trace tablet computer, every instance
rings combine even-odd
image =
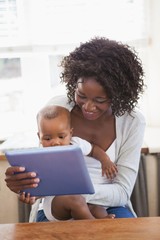
[[[37,148],[17,150],[9,150],[5,152],[6,157],[11,166],[24,166],[26,172],[36,172],[40,180],[38,187],[34,188],[29,188],[22,191],[24,191],[31,194],[31,196],[48,196],[59,195],[82,194],[94,194],[94,188],[90,178],[83,154],[81,150],[78,146],[70,145],[68,146],[58,146],[41,148]]]

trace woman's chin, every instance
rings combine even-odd
[[[88,120],[93,120],[91,121],[98,119],[100,116],[101,115],[97,112],[89,112],[83,111],[83,114],[84,118]]]

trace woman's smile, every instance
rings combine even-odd
[[[85,108],[86,107],[82,106],[82,111],[84,118],[85,118],[89,120],[95,120],[101,115],[99,111],[96,111],[92,112],[94,111],[89,111],[85,110]]]

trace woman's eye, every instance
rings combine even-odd
[[[107,99],[95,99],[94,101],[101,104],[104,103],[106,103],[109,102],[107,103],[111,102]]]
[[[95,102],[100,103],[105,103],[107,101],[105,100],[99,100],[101,99],[97,100],[99,99],[95,100]]]
[[[87,98],[86,97],[82,95],[78,94],[77,93],[78,97],[79,97],[83,99]]]
[[[79,94],[78,88],[75,93],[76,93],[76,95],[80,98],[87,98],[85,96],[80,93]]]

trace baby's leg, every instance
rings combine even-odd
[[[76,220],[81,219],[94,219],[94,218],[89,209],[84,197],[80,195],[64,195],[62,196],[55,196],[52,201],[52,214],[56,219],[61,220],[67,220],[73,218]]]
[[[90,210],[90,211],[94,217],[98,219],[107,218],[115,218],[115,215],[113,214],[108,214],[105,208],[104,207],[92,204],[88,204],[88,206]]]

